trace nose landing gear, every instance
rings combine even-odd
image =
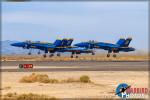
[[[61,56],[60,53],[57,53],[57,56],[60,57]]]
[[[55,54],[50,54],[49,57],[53,57],[54,55]]]
[[[32,55],[31,54],[32,49],[30,47],[28,55]]]
[[[110,57],[110,53],[109,54],[108,52],[107,57]]]
[[[39,51],[38,54],[39,55],[42,53]]]
[[[31,55],[31,52],[29,52],[28,55]]]
[[[46,54],[47,53],[43,54],[43,57],[46,58]]]
[[[93,53],[92,51],[92,55],[95,55],[94,51]]]

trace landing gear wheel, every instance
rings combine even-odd
[[[116,57],[116,54],[114,54],[113,57]]]
[[[57,55],[59,58],[61,56],[59,52]]]
[[[93,53],[92,51],[92,55],[95,55],[94,51]]]
[[[75,57],[78,58],[78,56]]]
[[[71,55],[71,58],[73,58],[73,55]]]
[[[46,54],[44,54],[43,57],[46,58]]]
[[[31,55],[31,52],[29,52],[28,55]]]
[[[54,55],[55,54],[50,54],[49,57],[53,57]]]
[[[38,55],[42,53],[40,52],[38,52]]]
[[[107,57],[110,57],[110,54],[107,54]]]

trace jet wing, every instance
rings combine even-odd
[[[75,48],[77,46],[59,46],[61,47],[57,47],[55,48],[62,49],[71,48]]]
[[[42,50],[49,49],[54,49],[55,47],[55,45],[42,44],[35,44],[32,46],[34,46],[38,49]]]
[[[95,46],[95,48],[106,49],[104,50],[111,49],[115,49],[113,48],[117,49],[121,46],[115,44],[107,43],[100,42],[101,43],[97,43]]]
[[[92,50],[84,48],[77,47],[74,47],[70,48],[66,48],[58,51],[61,52],[91,52]]]

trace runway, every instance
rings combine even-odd
[[[60,71],[148,71],[149,63],[148,61],[71,61],[67,62],[61,61],[63,62],[51,61],[41,61],[37,62],[21,61],[8,61],[6,62],[2,62],[1,65],[2,66],[1,69],[2,72],[43,72]],[[18,65],[20,64],[33,64],[33,69],[20,69]]]

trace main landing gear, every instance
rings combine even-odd
[[[57,56],[60,57],[62,55],[59,53],[57,53]]]
[[[73,58],[73,54],[69,57]]]
[[[46,53],[42,55],[44,56],[42,57],[46,58],[47,57]],[[50,54],[49,57],[53,57],[54,55],[55,54]]]
[[[94,51],[93,53],[92,51],[92,55],[95,55]]]
[[[116,56],[116,54],[113,54],[114,59]]]
[[[54,56],[54,53],[51,53],[49,56],[50,58]],[[42,55],[44,56],[42,57],[46,58],[47,57],[46,53]],[[57,55],[59,58],[61,56],[59,52]]]
[[[29,55],[33,54],[31,53],[32,49],[29,49],[29,51],[28,55]],[[40,55],[41,54],[40,49],[37,54]]]
[[[110,57],[110,53],[109,54],[108,52],[107,57]]]
[[[28,55],[31,55],[31,50],[33,49],[29,49],[29,51]]]
[[[74,54],[76,53],[72,53],[70,57],[70,58],[74,58]],[[76,58],[80,57],[76,54],[75,58]]]
[[[55,54],[50,54],[49,57],[53,57],[54,55]]]
[[[72,55],[69,57],[74,58],[74,56]],[[76,58],[78,58],[77,54],[75,57]]]
[[[116,56],[117,58],[116,54],[113,54],[114,59]],[[110,57],[110,53],[109,54],[108,52],[107,57]]]
[[[29,52],[28,55],[31,55],[31,52]]]
[[[45,53],[43,55],[44,59],[45,58],[48,56],[46,54],[49,52],[46,50],[45,49]]]
[[[78,58],[78,55],[76,55],[76,58]]]
[[[46,58],[47,57],[46,54],[47,53],[43,54],[43,57]]]
[[[40,53],[42,52],[38,51],[38,55],[42,54]]]

